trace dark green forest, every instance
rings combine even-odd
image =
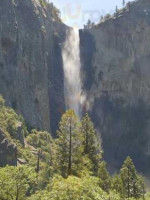
[[[17,147],[17,153],[16,157],[17,161],[17,166],[13,166],[7,165],[0,168],[0,199],[3,200],[101,200],[146,199],[150,199],[150,195],[148,192],[146,183],[144,179],[137,171],[131,158],[127,157],[118,173],[110,175],[107,169],[107,164],[103,159],[103,151],[101,145],[102,142],[96,131],[89,115],[85,114],[81,120],[78,118],[73,110],[69,110],[62,116],[57,133],[57,138],[52,138],[51,134],[47,132],[43,132],[36,130],[29,130],[21,116],[17,115],[13,109],[6,107],[4,99],[0,96],[0,123],[1,131],[5,136],[5,140]],[[12,159],[9,155],[8,162]],[[18,124],[19,126],[19,134],[18,131]]]

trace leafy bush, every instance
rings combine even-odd
[[[15,199],[22,200],[27,196],[33,193],[36,187],[36,174],[33,169],[26,166],[14,167],[7,166],[4,168],[0,168],[0,199],[7,200]]]
[[[99,186],[99,179],[94,177],[87,176],[82,179],[72,176],[71,176],[66,179],[63,178],[59,176],[55,176],[57,177],[54,177],[51,183],[50,183],[45,191],[39,192],[28,199],[31,200],[77,200],[84,200],[82,199],[89,200],[110,200],[108,199],[115,200],[120,200],[120,197],[112,192],[110,192],[110,194],[105,193]]]

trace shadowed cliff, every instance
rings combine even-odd
[[[150,136],[149,132],[150,124],[150,45],[150,4],[149,0],[142,0],[128,4],[127,7],[120,11],[113,17],[111,19],[107,19],[103,22],[89,30],[87,29],[80,31],[81,47],[82,72],[83,76],[83,89],[87,94],[87,98],[90,104],[90,109],[91,115],[98,129],[101,133],[103,144],[105,158],[111,167],[110,170],[118,169],[126,156],[130,155],[133,159],[138,169],[145,172],[149,170],[150,158]]]
[[[53,11],[55,11],[55,7],[50,8],[51,4],[44,4],[44,1],[32,0],[16,0],[12,1],[8,0],[1,0],[0,3],[0,94],[2,94],[6,100],[7,105],[11,106],[19,113],[23,115],[29,127],[32,128],[36,127],[37,129],[50,130],[54,133],[61,115],[64,109],[63,78],[63,71],[61,51],[61,44],[64,40],[67,27],[63,24],[57,16],[54,16]]]

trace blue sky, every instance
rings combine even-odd
[[[116,4],[120,9],[122,6],[122,1],[124,0],[51,0],[57,8],[59,8],[61,12],[61,16],[65,24],[72,26],[76,26],[80,28],[86,23],[88,19],[97,23],[99,20],[101,15],[104,15],[108,13],[113,13],[116,7]],[[128,0],[125,1],[128,2]],[[129,0],[132,1],[134,0]]]

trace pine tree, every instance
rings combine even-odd
[[[91,24],[92,24],[91,20],[89,19],[87,23],[87,28],[90,29],[91,28]]]
[[[135,198],[138,198],[136,199],[140,198],[145,199],[146,188],[145,181],[143,177],[138,175],[137,178],[137,180],[135,186],[137,186],[133,188],[135,188],[134,194]]]
[[[111,181],[110,176],[107,170],[106,166],[106,162],[102,161],[99,165],[98,174],[99,179],[100,177],[100,186],[104,191],[109,192],[109,191],[111,187]]]
[[[0,107],[3,107],[5,105],[5,101],[1,95],[0,96]]]
[[[116,6],[116,15],[118,12],[118,6]]]
[[[123,8],[125,5],[125,0],[123,0]]]
[[[100,22],[103,22],[104,19],[103,15],[101,15],[100,20]]]
[[[100,160],[102,156],[102,152],[101,148],[100,141],[98,138],[97,134],[94,128],[94,126],[88,114],[86,114],[84,118],[83,116],[82,123],[82,130],[83,140],[84,153],[86,156],[87,154],[90,160],[91,160],[93,165],[93,169],[94,173],[96,173],[98,169],[98,165]]]
[[[37,157],[37,163],[36,172],[39,173],[40,169],[40,157],[41,151],[39,149]]]
[[[127,157],[120,171],[120,174],[123,185],[123,196],[129,198],[131,197],[138,198],[142,197],[144,194],[145,189],[144,188],[144,180],[138,175],[135,167],[131,158],[129,157]]]
[[[116,174],[115,174],[112,179],[111,184],[112,191],[113,189],[116,193],[121,194],[122,194],[123,185],[120,175]]]
[[[133,188],[136,180],[136,176],[137,176],[135,167],[131,158],[129,157],[127,157],[126,160],[125,160],[120,172],[121,178],[123,183],[124,195],[125,197],[130,198],[128,197],[133,197]]]
[[[77,175],[81,168],[82,162],[82,157],[83,151],[82,142],[81,127],[78,118],[73,110],[68,110],[62,117],[59,126],[57,143],[58,147],[57,154],[59,164],[58,165],[61,173],[63,177],[67,177],[70,175]]]

